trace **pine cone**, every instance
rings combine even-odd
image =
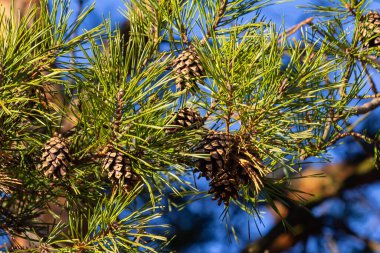
[[[359,33],[360,35],[359,40],[362,41],[364,46],[369,47],[376,47],[380,46],[380,15],[377,11],[371,11],[365,15],[362,16],[360,20],[359,27]]]
[[[188,108],[180,108],[179,111],[174,114],[175,118],[172,124],[176,125],[181,127],[167,129],[166,132],[169,133],[174,133],[178,131],[182,128],[191,129],[197,129],[201,127],[203,119],[202,118],[198,112],[192,109]]]
[[[124,184],[123,187],[127,192],[133,189],[136,184],[141,180],[138,174],[136,174],[131,165],[130,159],[126,155],[119,151],[109,146],[108,151],[105,158],[103,162],[103,170],[107,172],[109,178],[113,184],[119,184],[119,182],[123,180]]]
[[[59,134],[55,133],[53,137],[48,141],[45,144],[43,148],[43,153],[41,158],[42,166],[40,166],[40,170],[43,170],[45,176],[55,179],[65,177],[71,161],[67,144],[65,139]]]
[[[176,81],[175,79],[177,89],[182,90],[188,89],[192,90],[197,87],[196,80],[200,77],[204,75],[204,70],[202,65],[201,65],[199,57],[194,47],[189,47],[180,53],[176,59],[172,63],[176,77]]]
[[[242,150],[239,150],[238,143],[234,136],[226,133],[210,131],[201,144],[199,149],[196,150],[201,153],[209,154],[211,156],[206,159],[199,159],[198,169],[200,172],[200,177],[204,176],[207,180],[211,179],[209,184],[210,188],[209,193],[214,194],[213,199],[214,200],[218,199],[218,206],[223,202],[228,207],[230,198],[238,199],[238,193],[242,185],[248,184],[250,177],[256,183],[261,184],[257,171],[251,164],[247,163],[247,157]]]

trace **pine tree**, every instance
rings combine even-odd
[[[94,8],[94,4],[86,7],[70,25],[69,0],[53,0],[50,8],[47,0],[41,0],[38,6],[32,5],[24,16],[0,15],[2,32],[0,38],[0,231],[11,240],[6,250],[17,252],[162,252],[170,242],[167,225],[158,222],[166,211],[177,207],[168,198],[190,196],[190,202],[208,194],[228,213],[230,205],[237,206],[257,219],[258,203],[265,202],[274,207],[274,201],[295,202],[287,197],[292,190],[288,180],[299,171],[307,157],[322,157],[328,148],[347,135],[352,135],[372,144],[377,141],[353,132],[346,122],[350,117],[368,112],[380,105],[376,86],[370,92],[364,89],[372,82],[366,67],[371,66],[378,70],[377,18],[370,14],[364,1],[336,1],[340,7],[332,10],[338,17],[347,18],[356,29],[351,36],[345,31],[343,21],[325,19],[312,23],[310,19],[289,30],[280,29],[260,15],[260,11],[271,3],[267,1],[228,0],[182,1],[131,0],[125,3],[124,15],[129,22],[129,36],[123,37],[119,30],[112,31],[109,19],[89,31],[77,31]],[[208,189],[199,189],[193,179],[193,173],[208,181]],[[292,40],[287,39],[305,25],[301,38]],[[252,19],[243,23],[237,21],[246,14]],[[313,6],[308,7],[318,12],[327,11]],[[284,57],[291,59],[284,64]]]

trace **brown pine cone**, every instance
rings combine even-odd
[[[371,11],[365,15],[362,16],[360,20],[359,27],[359,40],[362,41],[364,46],[369,47],[376,47],[380,46],[380,14],[375,11]]]
[[[189,47],[180,53],[177,58],[173,61],[172,65],[174,68],[173,70],[177,79],[175,80],[177,89],[182,90],[188,89],[189,90],[193,90],[197,88],[197,80],[202,76],[204,76],[204,70],[202,65],[201,65],[199,57],[194,47]]]
[[[131,165],[131,161],[129,157],[124,154],[120,151],[109,146],[108,151],[105,158],[103,162],[103,170],[107,172],[109,178],[113,184],[118,184],[123,180],[123,187],[127,192],[133,189],[136,184],[140,181],[140,177],[133,169]]]
[[[204,121],[198,112],[190,108],[180,108],[179,111],[174,114],[174,120],[171,125],[176,125],[181,127],[167,129],[166,132],[169,133],[174,133],[182,129],[182,128],[191,129],[199,129]]]
[[[227,207],[231,198],[237,199],[239,191],[243,185],[247,185],[251,179],[258,190],[262,186],[261,177],[262,176],[249,160],[246,154],[248,151],[243,148],[239,147],[239,142],[234,135],[221,132],[209,131],[197,150],[200,153],[209,154],[209,158],[199,159],[198,168],[196,169],[200,171],[200,177],[204,177],[208,180],[212,179],[209,184],[210,188],[209,193],[214,194],[213,199],[218,201],[218,206],[223,202]]]
[[[44,171],[44,175],[50,178],[59,179],[65,177],[67,174],[71,159],[66,141],[61,134],[55,133],[53,137],[46,142],[43,148],[43,153],[41,158],[42,164],[39,169]]]

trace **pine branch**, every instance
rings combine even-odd
[[[211,27],[207,30],[206,34],[202,40],[200,42],[201,45],[204,45],[210,37],[213,31],[214,32],[215,32],[226,10],[228,4],[228,0],[218,0],[219,2],[219,9],[218,9],[216,14],[214,17],[213,23]]]
[[[377,94],[378,92],[376,86],[372,77],[368,70],[367,66],[362,62],[364,61],[360,61],[361,65],[364,70],[366,75],[371,88],[374,93]]]
[[[11,194],[13,190],[21,185],[21,181],[18,179],[13,178],[9,176],[5,170],[1,169],[0,170],[0,191],[5,193],[6,194]],[[0,201],[2,199],[1,195],[0,197]]]
[[[376,141],[362,134],[354,132],[347,132],[345,133],[340,133],[331,140],[327,145],[327,146],[331,146],[333,145],[340,140],[348,136],[351,136],[359,139],[364,141],[369,144],[372,144]]]
[[[312,23],[313,19],[313,16],[302,21],[296,25],[286,30],[285,35],[280,35],[279,39],[279,43],[283,43],[286,39],[295,33],[304,26]]]
[[[370,101],[365,103],[362,105],[353,107],[349,109],[349,112],[355,115],[365,114],[374,110],[380,106],[380,98],[375,98]]]

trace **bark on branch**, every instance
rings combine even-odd
[[[369,112],[375,109],[380,106],[380,98],[374,98],[374,99],[360,106],[353,107],[351,110],[352,113],[356,115],[364,114]]]

